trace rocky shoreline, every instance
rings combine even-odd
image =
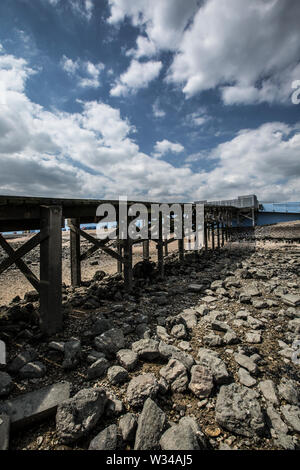
[[[0,337],[7,345],[7,366],[0,366],[0,416],[10,416],[11,426],[9,449],[97,449],[101,450],[143,449],[182,450],[205,449],[225,450],[246,449],[298,449],[300,444],[300,401],[298,352],[300,348],[300,249],[298,245],[269,248],[239,246],[186,257],[184,265],[179,264],[176,255],[170,255],[166,264],[166,278],[162,280],[153,272],[150,279],[136,279],[133,295],[125,293],[120,275],[109,275],[99,271],[79,289],[63,285],[64,313],[64,331],[52,338],[43,338],[38,329],[38,298],[35,292],[28,292],[22,300],[18,298],[0,309]],[[18,428],[25,426],[25,416],[14,418],[11,411],[18,406],[20,397],[31,399],[30,394],[62,382],[66,395],[62,394],[51,408],[52,414],[47,419],[32,421],[25,433]],[[4,431],[6,421],[2,418],[0,433]]]

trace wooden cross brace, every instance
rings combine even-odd
[[[25,255],[37,246],[50,235],[48,232],[41,236],[41,233],[37,233],[34,237],[31,238],[17,250],[14,250],[0,233],[0,244],[4,251],[8,254],[8,258],[5,259],[0,265],[0,275],[6,270],[13,264],[17,266],[27,279],[38,292],[40,291],[40,282],[33,272],[31,271],[22,259]]]

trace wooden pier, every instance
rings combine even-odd
[[[150,216],[152,204],[160,204],[156,202],[127,201],[127,214],[131,205],[139,203],[144,205],[148,212],[148,239],[141,238],[137,240],[123,239],[117,223],[115,231],[117,239],[117,246],[115,250],[108,246],[109,237],[101,241],[80,228],[81,224],[102,222],[103,217],[96,217],[97,208],[101,204],[109,203],[114,206],[117,217],[116,224],[119,219],[119,200],[65,199],[9,196],[0,196],[0,245],[8,256],[0,265],[0,275],[12,264],[16,265],[40,295],[40,328],[46,334],[50,335],[62,330],[62,229],[67,219],[70,230],[70,258],[71,280],[73,286],[81,286],[81,262],[90,256],[98,250],[102,250],[118,262],[118,271],[123,274],[125,287],[130,293],[133,285],[133,263],[132,248],[134,243],[143,243],[143,260],[149,260],[149,239],[153,240],[157,245],[158,260],[157,265],[160,276],[164,277],[164,259],[168,252],[168,244],[174,241],[174,238],[163,239],[162,214],[159,214],[158,220],[153,221]],[[235,207],[204,204],[204,243],[203,250],[208,250],[210,240],[211,249],[221,249],[229,239],[233,220],[238,221],[241,210]],[[40,230],[17,250],[13,250],[1,232],[21,231]],[[22,259],[26,254],[40,244],[40,279],[36,277]],[[179,260],[183,263],[185,254],[184,239],[178,239],[178,252]],[[91,246],[86,252],[81,252],[80,241],[81,237],[90,242]],[[133,217],[128,216],[127,223],[127,228]],[[153,229],[156,229],[156,237],[153,239]],[[193,217],[195,217],[195,204],[193,204]],[[181,207],[184,218],[184,203]],[[172,203],[166,204],[171,207]]]

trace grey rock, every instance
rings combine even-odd
[[[95,362],[99,359],[104,358],[105,360],[105,355],[104,353],[93,350],[91,350],[88,355],[87,357],[87,361],[89,364],[93,364]]]
[[[75,368],[78,364],[81,358],[81,344],[79,340],[73,340],[66,342],[64,345],[64,358],[62,366],[65,370],[71,370]]]
[[[216,335],[212,333],[209,334],[204,336],[203,338],[203,342],[206,346],[213,347],[219,347],[223,345],[223,341],[221,336]]]
[[[101,450],[112,451],[116,450],[120,445],[120,432],[116,424],[112,424],[99,433],[90,443],[89,450]]]
[[[158,325],[156,331],[156,333],[159,339],[168,343],[169,342],[174,340],[168,335],[166,328],[163,326]]]
[[[195,450],[206,449],[207,447],[206,443],[201,434],[202,434],[200,429],[195,421],[191,418],[185,419],[183,418],[178,424],[170,427],[162,436],[160,440],[160,445],[162,450]]]
[[[198,293],[202,291],[203,289],[203,285],[199,284],[191,284],[189,285],[188,286],[188,291],[191,292]]]
[[[243,367],[249,371],[250,373],[257,374],[258,370],[257,364],[247,356],[245,355],[236,353],[234,356],[235,361],[242,367]]]
[[[245,336],[245,341],[252,344],[258,344],[262,342],[262,337],[260,333],[256,332],[247,332]]]
[[[60,441],[64,443],[70,443],[75,441],[87,434],[90,430],[94,428],[104,411],[107,399],[105,391],[103,389],[91,388],[89,389],[81,389],[74,397],[67,400],[58,406],[56,417],[56,428]]]
[[[183,392],[187,389],[188,381],[187,370],[183,364],[175,359],[170,359],[167,365],[160,369],[160,374],[166,381],[170,387],[173,392]]]
[[[20,378],[25,379],[40,378],[45,376],[47,369],[45,365],[39,361],[34,361],[36,362],[30,362],[25,365],[19,370],[19,374]]]
[[[174,325],[170,333],[172,336],[177,338],[178,339],[183,339],[187,337],[187,332],[184,324],[181,323],[181,324]]]
[[[136,433],[134,449],[137,450],[154,450],[159,448],[159,444],[160,438],[162,434],[165,429],[167,420],[165,413],[160,409],[154,401],[149,398],[145,401],[142,412],[139,417],[138,421],[138,425]]]
[[[223,343],[227,345],[229,345],[236,344],[240,342],[240,340],[237,335],[234,331],[227,331],[223,337]]]
[[[285,294],[287,295],[282,295],[281,298],[282,302],[287,305],[295,307],[300,305],[300,296],[292,294]]]
[[[37,357],[37,351],[32,348],[27,348],[20,352],[13,360],[8,366],[8,370],[13,373],[14,373],[18,372],[21,368],[29,362],[30,362],[34,361]]]
[[[17,428],[27,425],[49,416],[55,412],[59,404],[69,398],[70,394],[70,384],[67,382],[61,382],[40,389],[36,391],[23,394],[13,399],[0,403],[0,412],[8,415],[13,426]]]
[[[134,440],[138,422],[136,415],[132,413],[127,413],[119,419],[119,427],[122,434],[123,440],[126,441],[130,442]]]
[[[275,445],[280,448],[286,450],[295,450],[296,448],[296,446],[293,437],[283,433],[278,433],[278,438],[274,440]]]
[[[247,370],[243,368],[239,368],[238,372],[239,380],[241,384],[246,386],[247,387],[251,387],[256,384],[256,380],[252,377],[251,376]]]
[[[194,365],[191,370],[191,379],[188,387],[198,398],[202,398],[209,397],[213,388],[213,377],[210,370],[202,365]]]
[[[101,334],[109,330],[111,326],[111,322],[102,315],[99,315],[95,320],[92,327],[92,334],[96,336]]]
[[[118,361],[120,364],[122,366],[129,371],[133,371],[136,366],[138,361],[138,356],[136,353],[129,349],[122,349],[118,351],[116,356]]]
[[[108,357],[113,357],[119,350],[124,348],[125,344],[125,340],[124,335],[122,330],[117,328],[113,328],[103,333],[99,336],[95,337],[95,341],[94,339],[96,349],[104,353]]]
[[[252,305],[257,309],[264,309],[268,307],[268,303],[266,301],[262,300],[252,300]]]
[[[104,358],[101,358],[97,360],[88,368],[87,373],[88,379],[91,380],[99,378],[103,376],[106,372],[109,366],[109,362]]]
[[[230,328],[228,324],[227,323],[216,320],[213,320],[211,324],[212,329],[218,331],[225,332],[229,330]]]
[[[183,320],[188,329],[191,330],[197,326],[197,316],[195,312],[186,311],[182,311],[178,316],[179,318]]]
[[[213,376],[214,382],[218,385],[225,384],[229,382],[230,377],[225,364],[213,351],[204,348],[200,348],[198,352],[198,360],[199,364],[203,365],[209,368]]]
[[[285,421],[294,431],[299,432],[300,432],[300,409],[298,406],[292,405],[285,405],[281,407],[281,411]]]
[[[217,280],[212,282],[210,288],[213,290],[217,290],[215,289],[222,288],[224,285],[224,281],[222,280]]]
[[[259,386],[260,390],[266,400],[271,403],[276,405],[280,403],[279,402],[277,396],[277,392],[276,387],[273,381],[271,380],[260,381]]]
[[[141,359],[147,361],[151,361],[156,359],[160,357],[159,346],[159,342],[151,339],[142,339],[132,344],[132,350],[138,355],[139,359]]]
[[[161,341],[159,344],[159,351],[162,358],[167,360],[171,358],[178,360],[178,361],[183,363],[185,367],[189,370],[191,369],[195,362],[192,356],[182,351],[178,348],[172,345],[169,345]]]
[[[217,397],[215,412],[215,418],[218,424],[219,424],[226,429],[240,435],[250,437],[256,434],[260,436],[264,434],[265,430],[265,426],[264,417],[262,413],[258,399],[258,394],[254,391],[246,387],[234,383],[229,385],[223,385]]]
[[[277,433],[282,433],[286,434],[288,431],[288,427],[283,421],[281,418],[280,414],[276,411],[273,405],[269,405],[266,411],[269,422],[270,427],[274,429]]]
[[[299,386],[297,382],[293,380],[288,380],[284,378],[280,381],[279,387],[278,385],[278,390],[280,397],[287,401],[290,404],[294,405],[298,405],[300,401],[300,393]]]
[[[116,397],[113,393],[109,393],[111,394],[107,395],[107,400],[105,408],[105,413],[104,413],[106,417],[118,416],[124,412],[124,406],[123,402]]]
[[[0,397],[3,397],[9,394],[12,389],[13,385],[12,379],[8,373],[0,371]]]
[[[126,382],[128,379],[128,373],[126,369],[120,366],[113,366],[108,369],[107,376],[110,383],[114,385],[120,384]]]
[[[142,406],[144,402],[148,397],[153,398],[155,397],[159,389],[159,385],[153,373],[147,373],[146,374],[140,375],[132,378],[129,384],[127,390],[127,394],[126,392],[128,402],[131,406],[136,407]]]

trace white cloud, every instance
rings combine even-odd
[[[89,61],[82,61],[78,59],[74,61],[66,56],[64,55],[61,60],[61,66],[68,74],[72,76],[76,76],[79,86],[86,88],[88,87],[93,88],[98,88],[100,85],[100,79],[99,81],[100,74],[104,68],[104,66],[102,63],[94,64]]]
[[[159,100],[157,98],[152,107],[153,115],[157,118],[161,118],[165,116],[166,114],[166,112],[160,108]]]
[[[227,85],[223,92],[224,103],[228,104],[245,102],[249,103],[265,101],[271,102],[275,100],[287,100],[290,94],[285,92],[290,88],[291,78],[295,73],[299,59],[299,51],[300,31],[299,27],[300,11],[300,3],[289,0],[282,2],[278,0],[254,0],[250,2],[242,2],[238,0],[229,0],[222,2],[215,0],[208,0],[199,10],[195,16],[193,23],[184,34],[179,48],[179,52],[175,57],[170,69],[168,80],[183,85],[183,91],[188,98],[199,92],[217,87],[221,85]]]
[[[171,142],[166,139],[165,139],[161,141],[157,141],[154,148],[155,151],[153,155],[154,157],[159,158],[163,156],[168,153],[180,153],[184,151],[184,147],[180,144]]]
[[[167,81],[179,85],[188,98],[203,91],[220,87],[221,95],[225,105],[240,104],[287,102],[290,98],[292,81],[299,79],[300,2],[293,0],[253,0],[249,1],[229,0],[222,2],[215,0],[198,1],[194,0],[166,0],[158,2],[123,0],[109,0],[111,14],[108,20],[111,24],[116,24],[128,17],[134,26],[138,27],[143,34],[142,40],[138,38],[137,48],[128,52],[136,57],[154,53],[154,46],[157,53],[162,50],[174,51],[174,58],[167,76]]]
[[[131,62],[129,67],[125,73],[121,75],[109,93],[113,96],[127,96],[130,92],[134,93],[141,88],[147,87],[150,82],[156,78],[157,78],[159,74],[163,64],[159,61],[138,62],[134,58]]]
[[[88,21],[92,18],[94,5],[92,0],[45,0],[48,1],[52,6],[57,7],[55,6],[59,7],[66,3],[69,5],[73,12],[77,14],[82,17]]]
[[[157,1],[141,0],[137,1],[129,0],[109,0],[109,4],[111,9],[111,14],[108,20],[109,23],[116,24],[124,20],[126,16],[130,18],[133,25],[145,30],[150,41],[155,44],[158,48],[175,50],[180,43],[182,34],[189,21],[197,9],[197,0],[171,0]]]
[[[156,47],[154,43],[154,42],[143,36],[138,36],[137,38],[136,45],[137,43],[136,49],[131,49],[126,52],[127,57],[128,56],[132,56],[136,59],[138,59],[142,57],[151,57],[155,55],[157,51]]]
[[[209,154],[192,155],[188,162],[193,166],[187,168],[185,159],[182,167],[176,167],[166,161],[144,154],[132,137],[136,131],[129,121],[121,115],[119,110],[99,101],[81,102],[82,112],[68,113],[57,110],[49,111],[30,100],[26,94],[26,81],[30,79],[32,70],[25,61],[8,55],[0,56],[0,79],[4,101],[1,105],[0,122],[0,193],[73,197],[117,198],[119,194],[126,194],[133,199],[181,201],[234,197],[245,192],[257,194],[259,200],[300,200],[300,122],[298,127],[278,122],[268,123],[256,129],[243,129],[232,139],[219,145]],[[179,153],[184,150],[183,145],[163,139],[155,144],[155,149],[161,158],[167,152]],[[209,169],[204,169],[209,158]]]
[[[193,127],[197,127],[202,126],[211,119],[211,117],[207,115],[205,111],[203,110],[199,110],[199,111],[186,115],[184,122],[185,124]]]

